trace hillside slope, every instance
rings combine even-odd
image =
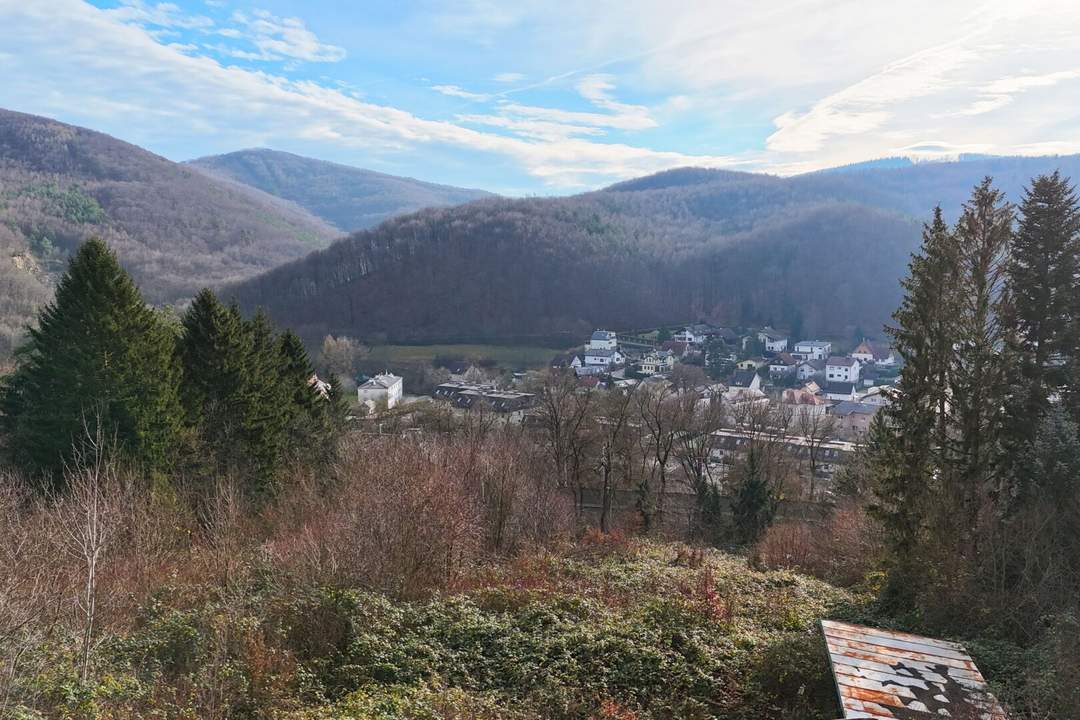
[[[222,182],[107,135],[35,116],[0,109],[0,354],[5,354],[37,306],[50,296],[50,283],[69,252],[92,234],[109,241],[152,303],[172,302],[189,297],[201,287],[238,281],[326,245],[339,232],[298,207],[252,188]]]
[[[899,280],[919,239],[920,225],[938,201],[954,217],[974,185],[992,173],[1014,201],[1032,175],[1057,169],[1080,176],[1080,157],[998,158],[798,176],[793,178],[693,168],[669,171],[571,198],[485,200],[460,207],[420,212],[350,236],[321,251],[232,288],[244,306],[262,305],[280,322],[299,327],[309,339],[328,332],[409,342],[508,340],[538,342],[557,333],[581,334],[596,326],[631,328],[700,318],[735,325],[771,323],[814,334],[844,335],[877,332],[900,300]]]
[[[435,184],[266,149],[250,149],[227,154],[196,159],[187,163],[214,176],[233,180],[296,203],[315,215],[345,231],[350,231],[372,227],[391,217],[426,208],[460,204],[492,195],[484,191]]]

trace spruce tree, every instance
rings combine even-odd
[[[1015,359],[1006,406],[1006,425],[1004,442],[1008,463],[1008,499],[1017,500],[1024,494],[1027,483],[1023,466],[1015,461],[1026,456],[1054,394],[1061,393],[1070,409],[1079,404],[1068,380],[1076,343],[1076,297],[1077,255],[1080,251],[1080,209],[1068,179],[1056,172],[1035,178],[1025,193],[1020,209],[1020,223],[1014,238],[1008,268],[1008,276],[1012,299],[1011,353]]]
[[[739,483],[732,507],[733,516],[738,538],[741,542],[749,543],[755,541],[773,521],[778,502],[770,486],[761,449],[751,446],[740,472]]]
[[[294,399],[291,388],[283,381],[283,360],[278,339],[268,318],[260,309],[244,326],[250,340],[250,352],[246,365],[246,379],[243,406],[243,419],[248,459],[257,490],[264,493],[272,492],[285,458],[286,434],[290,422],[291,410]]]
[[[961,299],[957,293],[960,268],[960,252],[955,235],[949,229],[938,206],[930,223],[924,226],[921,250],[911,258],[908,276],[901,283],[906,295],[894,316],[895,326],[886,328],[904,362],[898,382],[900,394],[870,430],[875,456],[876,478],[874,512],[883,523],[892,563],[889,579],[891,591],[909,593],[920,574],[919,544],[935,480],[941,478],[934,470],[946,454],[949,440],[948,376],[953,363],[955,329],[954,325]]]
[[[17,460],[31,471],[40,472],[54,481],[76,445],[97,422],[107,437],[115,438],[117,449],[130,461],[151,472],[167,471],[172,461],[183,424],[178,394],[178,369],[175,359],[175,337],[170,327],[145,303],[133,281],[103,241],[91,238],[78,249],[59,283],[54,300],[40,312],[37,328],[31,328],[28,344],[19,352],[20,366],[3,391],[4,421]]]
[[[250,353],[250,339],[237,308],[224,306],[209,289],[204,289],[194,299],[182,319],[183,333],[178,347],[183,373],[183,399],[188,423],[197,430],[204,453],[202,460],[207,469],[217,472],[236,471],[243,465],[245,396],[247,381],[247,364]]]
[[[971,198],[965,205],[955,230],[961,255],[958,288],[962,301],[958,305],[953,342],[956,348],[949,374],[949,409],[955,427],[951,435],[949,464],[942,469],[946,482],[945,502],[937,506],[948,514],[941,520],[953,530],[958,547],[969,547],[980,506],[999,481],[1003,416],[1013,343],[1010,337],[1013,313],[1006,271],[1013,234],[1013,209],[987,177],[974,191]]]

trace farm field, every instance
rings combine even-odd
[[[471,344],[448,344],[444,345],[381,345],[372,347],[365,360],[391,363],[400,362],[429,362],[439,355],[446,356],[459,356],[469,359],[492,358],[498,365],[509,368],[537,368],[546,366],[555,355],[565,352],[565,349],[530,346],[510,346]]]

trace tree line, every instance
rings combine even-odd
[[[58,285],[55,297],[42,311],[25,344],[17,352],[17,367],[0,385],[0,417],[10,459],[50,490],[63,484],[64,469],[80,454],[80,446],[102,434],[118,455],[155,478],[229,476],[242,480],[245,487],[258,494],[273,492],[285,466],[291,461],[328,459],[344,417],[343,397],[333,386],[326,394],[313,382],[314,371],[303,344],[293,331],[277,332],[261,311],[246,319],[235,305],[226,307],[210,290],[203,289],[179,319],[147,305],[129,274],[103,240],[90,239],[76,251]]]
[[[1043,637],[1071,617],[1076,622],[1080,592],[1080,256],[1080,207],[1069,179],[1056,173],[1035,177],[1015,208],[988,178],[977,186],[955,225],[947,224],[939,207],[924,229],[921,248],[912,258],[904,298],[889,332],[905,361],[895,402],[872,425],[869,451],[871,508],[886,530],[888,580],[885,599],[894,606],[918,612],[927,622],[942,628],[994,627],[1006,635],[1030,641]]]

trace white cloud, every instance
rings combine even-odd
[[[428,120],[394,107],[367,102],[321,84],[233,66],[225,66],[210,57],[188,55],[155,41],[143,28],[118,22],[111,15],[77,0],[57,0],[47,8],[39,4],[0,0],[0,25],[14,29],[9,43],[12,59],[5,61],[6,82],[0,85],[0,104],[48,114],[76,109],[102,117],[139,117],[139,136],[175,138],[182,133],[237,136],[246,145],[271,143],[275,137],[330,140],[338,147],[411,150],[422,144],[436,144],[503,156],[552,187],[580,187],[640,175],[682,165],[725,165],[735,161],[730,158],[657,151],[618,143],[601,143],[579,138],[543,139],[543,132],[524,137],[480,131],[451,122]],[[243,129],[235,129],[238,117],[243,119]],[[65,44],[55,42],[56,37],[70,38]]]
[[[444,95],[475,101],[486,101],[490,99],[492,95],[467,91],[455,85],[433,85],[432,89]]]
[[[315,34],[308,29],[300,18],[294,17],[280,18],[264,10],[254,10],[251,16],[239,11],[233,14],[233,20],[246,29],[245,37],[260,50],[264,59],[271,60],[290,59],[311,62],[339,62],[347,56],[343,48],[321,42]]]
[[[170,27],[174,28],[195,29],[209,28],[213,26],[213,20],[205,16],[184,14],[178,6],[172,3],[164,2],[148,4],[140,0],[122,0],[120,6],[106,11],[110,16],[120,21],[145,26]]]
[[[504,72],[493,76],[492,81],[500,83],[515,83],[524,79],[525,77],[522,73],[512,72]]]

